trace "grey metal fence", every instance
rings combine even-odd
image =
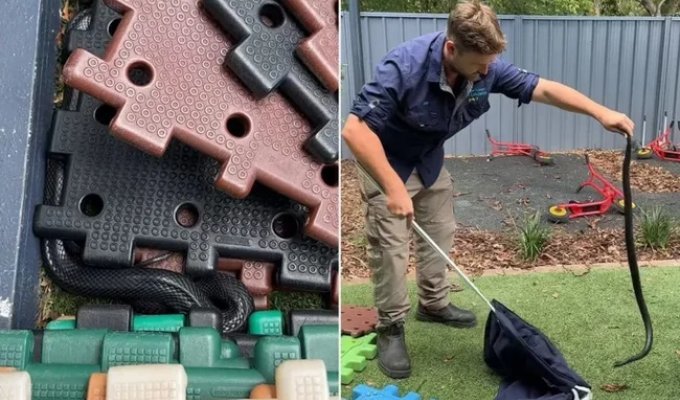
[[[502,57],[543,77],[570,85],[606,106],[628,114],[641,129],[643,116],[647,114],[649,138],[661,125],[664,111],[669,111],[669,119],[680,118],[680,79],[678,66],[680,62],[680,18],[663,18],[499,16],[501,25],[510,44]],[[557,151],[579,148],[620,148],[621,142],[616,136],[604,132],[600,125],[590,118],[534,103],[517,108],[516,102],[495,94],[490,97],[491,111],[455,136],[445,144],[446,154],[487,154],[489,149],[483,130],[488,129],[499,139],[533,143],[546,150]],[[349,12],[343,12],[341,18],[342,35],[341,52],[342,73],[341,117],[344,121],[358,88],[372,76],[374,67],[389,49],[410,38],[433,31],[446,29],[446,14],[360,13],[360,37],[352,26]],[[361,41],[361,59],[358,63],[351,54],[358,35]],[[349,157],[349,153],[343,145],[343,157]]]

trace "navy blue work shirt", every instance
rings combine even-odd
[[[456,96],[445,80],[442,68],[442,52],[446,36],[442,31],[425,35],[406,42],[391,50],[376,67],[373,81],[365,84],[354,102],[350,112],[365,122],[380,139],[390,164],[405,183],[415,167],[425,187],[431,186],[437,178],[443,164],[444,154],[444,142],[490,109],[488,93],[501,93],[522,103],[529,103],[538,81],[538,75],[528,72],[500,59],[495,60],[489,67],[488,74],[473,83],[469,82]]]

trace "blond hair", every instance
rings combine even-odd
[[[505,49],[506,43],[505,36],[501,30],[499,22],[495,13],[489,6],[483,4],[478,0],[466,0],[453,7],[450,13],[447,24],[447,37],[455,43],[456,47],[464,51],[472,51],[486,55],[492,55],[501,53]]]

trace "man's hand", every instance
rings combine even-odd
[[[411,198],[406,190],[405,186],[401,185],[401,188],[391,191],[388,190],[386,194],[388,210],[394,214],[394,215],[407,218],[409,223],[412,221],[414,212],[413,203]]]
[[[626,115],[622,113],[612,110],[606,109],[602,114],[598,116],[598,120],[606,130],[613,132],[619,133],[623,133],[629,136],[633,136],[635,125],[633,121]]]

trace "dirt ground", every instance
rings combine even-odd
[[[531,269],[541,266],[588,265],[626,261],[623,224],[623,216],[612,210],[601,216],[575,219],[566,224],[556,225],[548,223],[551,228],[551,237],[543,253],[536,262],[527,263],[519,257],[517,249],[517,227],[525,217],[538,211],[543,215],[550,206],[572,200],[581,201],[599,199],[598,193],[589,187],[576,194],[579,184],[588,178],[588,169],[582,152],[554,155],[555,166],[540,166],[528,157],[502,157],[488,161],[486,157],[448,158],[445,163],[453,178],[457,227],[455,243],[451,254],[458,265],[473,275],[480,275],[489,270],[515,269]],[[364,234],[364,209],[359,193],[357,169],[353,161],[343,161],[342,166],[342,271],[344,279],[365,278],[371,276],[365,257],[366,242]],[[667,162],[656,160],[641,160],[632,162],[631,175],[634,203],[644,210],[659,206],[671,217],[680,218],[680,163]],[[620,174],[623,157],[620,152],[590,151],[589,155],[592,165],[620,189]],[[638,259],[643,262],[653,260],[680,259],[680,238],[676,233],[670,246],[659,250],[638,247]],[[414,269],[414,261],[412,256],[410,270]]]

